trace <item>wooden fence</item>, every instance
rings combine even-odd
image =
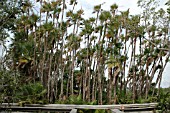
[[[21,106],[17,103],[4,103],[0,104],[0,111],[6,110],[19,111],[61,111],[69,113],[69,112],[72,113],[76,113],[77,111],[77,109],[105,109],[110,110],[114,113],[116,113],[115,111],[117,110],[121,112],[122,110],[123,112],[130,111],[150,111],[156,109],[157,103],[153,103],[137,104],[122,104],[116,105],[118,104],[114,105],[81,105],[65,104],[48,104],[44,105],[38,104],[26,104],[22,106]]]

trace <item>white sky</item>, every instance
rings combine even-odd
[[[129,7],[130,9],[130,13],[133,14],[139,14],[141,12],[140,8],[137,7],[137,1],[139,0],[76,0],[78,1],[78,5],[79,3],[85,11],[85,14],[87,11],[87,14],[91,14],[92,10],[93,10],[93,6],[95,5],[99,5],[100,4],[105,3],[102,7],[103,9],[108,10],[109,10],[110,6],[115,3],[119,6],[119,10],[123,11],[128,9]],[[164,8],[164,4],[165,4],[167,0],[159,0],[160,2],[160,6],[163,6]]]
[[[130,8],[130,13],[131,11],[134,15],[135,14],[139,13],[140,10],[139,9],[137,6],[136,2],[138,1],[136,0],[78,0],[78,1],[82,6],[85,11],[87,11],[92,12],[94,4],[95,5],[97,5],[105,2],[105,3],[102,7],[103,9],[108,10],[109,10],[111,5],[115,3],[119,6],[119,10],[128,10],[126,9]]]

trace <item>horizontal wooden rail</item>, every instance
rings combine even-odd
[[[38,104],[26,104],[23,106],[19,106],[19,104],[15,103],[4,103],[0,104],[0,110],[4,109],[19,110],[30,110],[28,111],[35,110],[47,110],[51,111],[52,109],[52,111],[59,110],[64,110],[68,111],[74,109],[110,109],[108,110],[114,109],[118,109],[124,111],[129,111],[134,110],[132,111],[137,110],[137,111],[142,110],[151,110],[156,109],[157,103],[152,103],[136,104],[127,104],[111,105],[81,105],[65,104],[48,104],[44,105]]]

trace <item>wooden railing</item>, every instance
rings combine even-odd
[[[17,103],[2,103],[1,105],[0,103],[0,108],[1,112],[3,110],[7,110],[9,109],[15,111],[63,111],[72,113],[76,113],[77,111],[77,109],[104,109],[111,110],[115,113],[117,113],[113,111],[115,110],[113,109],[116,109],[120,111],[133,111],[148,110],[152,110],[156,109],[157,103],[153,103],[137,104],[127,104],[111,105],[81,105],[65,104],[48,104],[44,105],[38,104],[26,104],[22,106],[21,106]]]

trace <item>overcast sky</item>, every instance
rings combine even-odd
[[[137,1],[139,0],[77,0],[80,6],[83,6],[81,7],[85,10],[85,14],[87,11],[87,14],[90,14],[92,12],[94,4],[95,5],[96,5],[100,4],[105,3],[102,7],[103,9],[108,10],[109,10],[110,6],[115,3],[119,6],[119,10],[123,11],[124,10],[128,10],[126,9],[130,8],[130,13],[133,14],[139,14],[141,12],[140,8],[137,7]],[[167,0],[159,0],[161,1],[160,4],[161,7],[165,7],[165,5],[163,4],[165,4]]]

